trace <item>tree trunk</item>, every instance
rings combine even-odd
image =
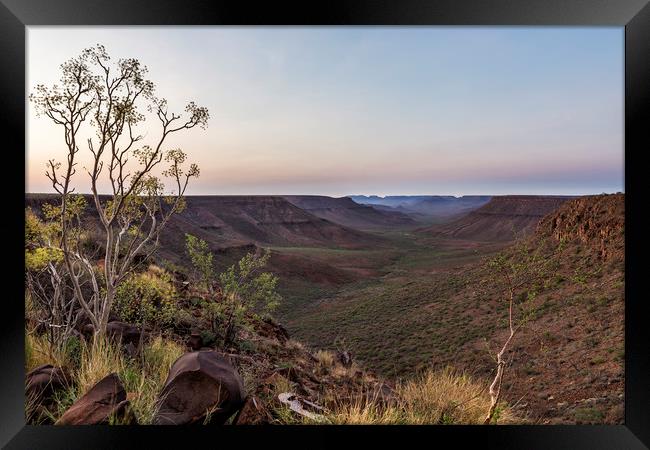
[[[502,381],[505,367],[504,355],[517,330],[514,326],[513,318],[514,292],[510,278],[508,278],[509,290],[509,329],[510,333],[502,348],[497,354],[497,372],[493,381],[490,386],[489,391],[491,398],[491,402],[490,407],[484,422],[486,425],[490,423],[493,417],[500,398]]]

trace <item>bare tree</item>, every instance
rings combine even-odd
[[[550,259],[542,253],[546,243],[542,241],[536,243],[533,249],[526,240],[520,240],[510,251],[501,253],[488,262],[488,267],[492,274],[497,276],[493,280],[500,294],[505,293],[508,305],[508,335],[500,348],[494,355],[496,366],[495,376],[489,387],[489,392],[491,400],[484,424],[489,424],[494,418],[501,396],[501,391],[505,370],[508,363],[506,356],[516,334],[530,319],[534,311],[533,301],[543,286],[550,273]]]
[[[60,246],[73,291],[73,296],[93,325],[96,336],[105,333],[117,286],[136,265],[136,256],[146,259],[157,247],[160,234],[172,215],[184,207],[183,196],[190,178],[199,176],[199,167],[195,164],[184,170],[186,155],[181,149],[164,149],[164,143],[169,135],[198,126],[205,129],[209,118],[208,110],[190,101],[183,116],[169,112],[166,100],[154,96],[154,84],[146,78],[147,70],[137,59],[121,59],[114,65],[102,45],[83,50],[81,55],[62,64],[61,84],[48,87],[39,84],[30,98],[40,116],[44,116],[62,128],[67,152],[65,163],[49,160],[46,174],[61,200],[61,235]],[[91,167],[86,169],[90,182],[92,201],[104,242],[102,271],[97,271],[96,262],[86,255],[83,245],[74,237],[65,218],[73,189],[72,183],[83,138],[80,130],[94,131],[94,136],[87,138],[85,144],[92,157]],[[159,120],[159,133],[151,145],[139,145],[144,138],[136,129],[147,119],[140,109],[143,105]],[[155,173],[161,163],[166,166],[161,175],[172,179],[173,188],[169,194],[164,194],[164,185]],[[102,177],[111,188],[107,196],[100,195],[99,188]],[[85,294],[82,285],[85,280],[91,285],[91,294]]]

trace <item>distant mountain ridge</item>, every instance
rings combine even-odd
[[[384,196],[386,197],[354,195],[348,197],[357,203],[371,206],[384,211],[398,211],[417,219],[428,219],[433,218],[444,219],[465,214],[484,205],[490,200],[490,196],[473,195],[457,197],[453,196],[437,196],[433,195],[409,196]]]
[[[395,207],[411,205],[421,201],[434,198],[451,200],[458,198],[453,196],[416,195],[411,196],[407,195],[401,196],[382,196],[372,195],[368,196],[364,195],[350,195],[349,198],[358,203],[365,204],[373,204]]]

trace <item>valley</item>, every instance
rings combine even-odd
[[[357,204],[350,199],[309,196],[220,196],[187,197],[187,208],[172,219],[161,240],[155,263],[188,275],[189,260],[183,246],[186,232],[205,240],[214,256],[215,267],[222,271],[250,251],[263,247],[272,251],[268,269],[279,277],[278,291],[283,299],[274,316],[293,337],[313,349],[350,353],[358,364],[387,380],[409,380],[432,369],[454,368],[486,383],[495,369],[492,354],[505,337],[507,313],[504,291],[486,263],[500,253],[517,262],[516,241],[540,252],[551,267],[538,294],[531,300],[532,310],[510,353],[509,373],[504,382],[504,401],[529,423],[621,423],[623,386],[623,194],[575,198],[522,196],[480,197],[465,214],[422,217],[420,212],[407,213],[385,205],[381,208]],[[44,196],[27,197],[26,205],[40,210]]]

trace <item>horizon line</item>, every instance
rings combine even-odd
[[[446,194],[431,194],[427,193],[411,194],[387,194],[383,195],[375,194],[349,194],[340,196],[321,194],[220,194],[216,193],[212,194],[186,194],[182,197],[234,197],[238,196],[245,197],[291,197],[289,196],[342,198],[359,197],[377,198],[400,197],[451,197],[455,198],[470,197],[476,197],[525,196],[569,197],[575,197],[603,195],[625,194],[624,190],[620,191],[612,192],[601,191],[596,193],[576,194],[538,193],[516,194],[518,193],[502,194],[464,194],[460,195]],[[54,192],[25,192],[26,195],[47,195],[60,196],[61,194]],[[93,192],[74,192],[70,195],[87,195],[92,196]],[[112,196],[115,194],[109,193],[99,193],[98,196]]]

